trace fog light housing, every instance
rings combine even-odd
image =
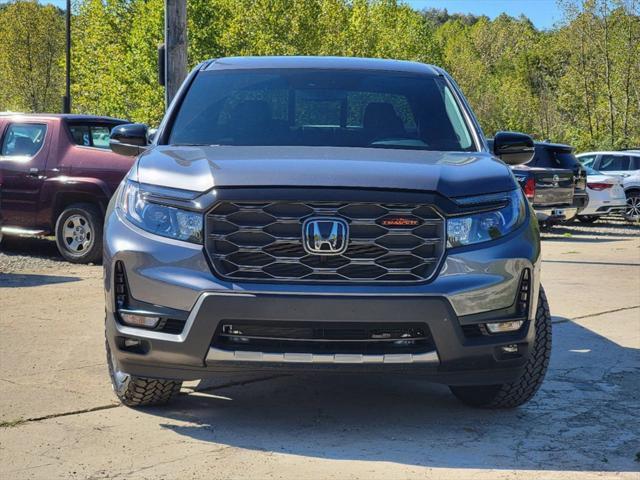
[[[491,323],[487,323],[486,327],[489,332],[493,334],[511,332],[519,330],[522,326],[524,322],[523,320],[519,320],[515,321],[511,321]]]
[[[506,345],[501,347],[502,352],[506,354],[517,354],[518,352],[518,345],[516,344],[509,344],[511,345]]]
[[[160,317],[154,316],[137,314],[126,312],[119,311],[119,314],[122,321],[126,324],[131,326],[147,328],[155,328],[160,321]]]

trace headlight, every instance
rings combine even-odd
[[[162,236],[195,243],[202,243],[203,237],[203,214],[153,202],[147,200],[145,194],[139,184],[128,179],[118,200],[118,207],[129,221],[140,228],[151,233]]]
[[[509,192],[483,197],[470,197],[459,200],[460,204],[468,205],[485,203],[490,202],[498,205],[496,209],[470,215],[451,218],[447,220],[448,247],[455,247],[479,243],[500,238],[514,230],[522,224],[526,215],[526,203],[520,188]]]

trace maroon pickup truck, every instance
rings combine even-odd
[[[105,209],[111,196],[133,163],[133,158],[116,154],[109,149],[109,136],[112,128],[128,122],[114,118],[82,115],[16,114],[0,114],[0,177],[2,181],[0,199],[1,232],[5,235],[54,235],[61,255],[71,262],[84,263],[100,261],[102,249],[102,228]]]

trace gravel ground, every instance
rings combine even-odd
[[[35,238],[5,237],[0,245],[0,273],[8,273],[24,271],[36,271],[54,269],[58,271],[85,269],[89,266],[83,265],[76,265],[66,262],[59,253],[53,237]]]
[[[627,238],[638,237],[640,234],[640,224],[637,223],[633,224],[625,220],[621,217],[609,216],[590,224],[577,221],[564,225],[560,225],[553,227],[548,231],[542,233],[542,240],[552,240],[561,238],[566,241],[571,238],[582,241],[595,241],[612,237]]]

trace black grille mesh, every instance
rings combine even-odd
[[[373,281],[416,282],[427,280],[433,274],[444,252],[444,220],[429,205],[326,202],[260,202],[224,201],[219,203],[207,214],[206,223],[207,236],[206,247],[218,276],[230,279],[249,279],[278,281],[345,282],[369,282]],[[349,244],[344,254],[332,256],[306,253],[302,241],[302,224],[308,217],[342,217],[349,225]],[[415,219],[414,226],[383,226],[381,220],[395,217]]]
[[[357,322],[299,322],[277,321],[252,321],[235,320],[220,322],[211,345],[215,348],[239,351],[252,351],[286,353],[326,353],[331,354],[342,353],[365,354],[422,353],[436,349],[427,324],[417,323],[394,323],[390,324]]]

